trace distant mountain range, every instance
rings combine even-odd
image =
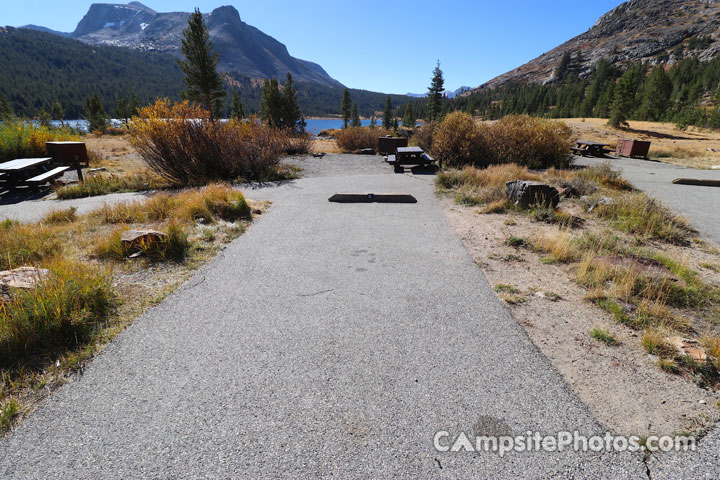
[[[555,72],[564,55],[571,54],[573,60],[567,67],[581,78],[587,78],[593,71],[598,61],[603,58],[621,69],[640,60],[653,65],[673,63],[688,57],[697,57],[701,60],[710,60],[720,52],[720,0],[629,0],[601,17],[591,29],[533,60],[482,85],[478,89],[492,88],[515,82],[543,84],[556,82]]]
[[[222,6],[204,15],[213,44],[220,57],[219,70],[229,74],[262,78],[284,78],[289,71],[297,81],[306,81],[332,87],[343,86],[334,79],[318,64],[292,57],[284,45],[256,28],[243,22],[237,10],[231,6]],[[22,27],[55,34],[95,45],[127,47],[148,52],[166,53],[180,58],[181,39],[190,14],[185,12],[159,13],[138,2],[126,4],[93,4],[72,33],[54,31],[44,27],[33,25]]]
[[[472,87],[463,86],[454,91],[446,90],[444,93],[447,98],[454,98],[459,95],[472,89]],[[424,98],[428,96],[428,92],[420,94],[416,93],[407,93],[406,96],[416,98]]]

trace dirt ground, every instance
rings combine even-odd
[[[83,139],[86,143],[89,155],[91,158],[91,168],[105,167],[112,173],[135,174],[149,174],[150,172],[141,158],[129,141],[128,137],[124,135],[113,136],[113,135],[99,135],[88,134]]]
[[[546,265],[541,262],[541,255],[531,250],[512,248],[505,243],[509,236],[528,238],[559,227],[537,222],[520,213],[492,214],[480,215],[476,208],[457,205],[450,197],[442,199],[449,220],[491,285],[509,285],[519,290],[517,303],[509,306],[518,322],[522,324],[534,343],[549,359],[600,422],[615,433],[631,435],[666,434],[678,432],[701,433],[720,418],[719,393],[701,389],[689,379],[662,371],[657,365],[658,358],[646,353],[641,342],[643,333],[616,323],[610,314],[585,301],[586,290],[575,282],[572,267],[560,264]],[[675,258],[684,258],[693,268],[704,262],[717,262],[718,256],[690,248],[662,245],[662,249]],[[607,329],[621,343],[617,346],[608,346],[592,338],[589,332],[595,328]],[[704,279],[718,283],[720,278],[716,272],[698,269]],[[588,223],[585,228],[596,228]]]
[[[666,123],[631,121],[628,129],[617,129],[607,125],[607,119],[590,118],[582,119],[575,118],[571,119],[563,119],[573,130],[574,136],[578,139],[606,142],[614,147],[619,139],[634,139],[652,142],[650,153],[650,158],[664,162],[696,168],[708,169],[714,166],[720,166],[720,132],[691,127],[684,131],[677,129],[674,124]]]

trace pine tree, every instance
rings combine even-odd
[[[340,108],[340,112],[343,118],[343,128],[347,128],[350,121],[351,115],[352,102],[349,90],[346,88],[343,93],[343,95]]]
[[[240,121],[244,120],[245,115],[242,103],[239,95],[236,89],[233,93],[231,108],[231,112],[230,117]]]
[[[662,120],[666,113],[670,102],[670,98],[673,90],[673,86],[672,82],[662,66],[654,68],[648,80],[645,91],[643,104],[641,108],[642,116],[645,120],[654,121]]]
[[[408,103],[405,108],[403,119],[403,127],[413,129],[415,128],[416,119],[414,114],[413,107],[412,103]]]
[[[104,132],[107,127],[108,121],[108,116],[102,102],[97,94],[86,99],[84,107],[85,113],[85,117],[89,123],[89,131],[92,132],[99,131]]]
[[[437,120],[442,110],[442,103],[444,88],[444,79],[442,69],[441,71],[439,59],[433,72],[433,76],[431,81],[431,85],[428,90],[427,99],[428,97],[426,116],[427,121]]]
[[[7,120],[12,119],[15,115],[12,107],[9,101],[5,95],[0,94],[0,120]]]
[[[219,55],[213,51],[213,46],[209,39],[209,33],[198,8],[189,16],[187,29],[183,31],[182,52],[187,61],[178,61],[180,68],[185,74],[186,90],[180,94],[185,98],[199,103],[208,110],[210,123],[214,123],[215,119],[214,110],[217,111],[219,103],[227,94],[222,87],[223,81],[217,70]]]
[[[560,63],[557,67],[554,73],[554,77],[559,81],[564,80],[566,76],[568,67],[570,66],[572,60],[571,51],[566,51],[563,55],[561,59]]]
[[[41,107],[41,108],[38,112],[37,118],[41,127],[50,127],[51,125],[51,121],[52,119],[50,113],[44,108],[46,107]]]
[[[617,83],[615,90],[614,98],[610,114],[609,125],[616,127],[627,125],[627,120],[632,113],[634,108],[636,92],[636,69],[630,68],[623,74]]]
[[[265,80],[262,91],[260,110],[260,117],[269,124],[270,127],[276,128],[280,128],[282,124],[283,104],[279,89],[279,85],[277,79],[271,79],[269,80]]]
[[[282,100],[283,114],[282,113],[284,127],[290,128],[298,132],[302,132],[304,129],[304,119],[302,119],[302,113],[298,104],[298,95],[293,80],[292,76],[288,71],[286,78],[286,82],[283,88],[283,96]]]
[[[384,111],[383,110],[382,127],[385,129],[390,129],[392,126],[392,109],[391,100],[390,96],[387,96]]]
[[[372,131],[373,130],[377,127],[377,121],[375,116],[373,115],[371,118],[369,127]]]
[[[132,91],[129,98],[128,105],[128,113],[130,117],[137,115],[141,107],[140,103],[135,92]]]
[[[129,122],[129,118],[131,115],[129,111],[129,106],[127,98],[123,97],[119,97],[116,102],[115,111],[115,117],[122,120],[125,124],[127,126]]]
[[[350,122],[351,127],[360,127],[362,126],[360,117],[358,112],[358,108],[356,103],[352,103],[351,116],[351,124]]]
[[[53,104],[51,111],[52,117],[55,120],[59,121],[63,127],[65,126],[64,121],[65,112],[61,104],[57,98]]]

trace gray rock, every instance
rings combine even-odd
[[[0,282],[0,304],[10,301],[12,298],[11,293],[9,288],[4,282]]]
[[[0,282],[9,288],[15,288],[28,290],[36,287],[39,281],[45,278],[50,274],[49,270],[32,267],[22,267],[12,270],[0,271]]]
[[[520,180],[509,182],[506,183],[506,192],[511,201],[523,208],[528,208],[532,205],[539,204],[556,208],[559,202],[559,193],[557,189],[544,183]]]

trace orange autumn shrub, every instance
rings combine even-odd
[[[277,169],[282,146],[283,134],[259,123],[252,116],[248,123],[233,120],[223,123],[212,123],[207,120],[207,112],[199,106],[188,102],[173,103],[167,99],[159,99],[155,104],[144,108],[132,120],[130,135],[131,141],[149,167],[166,180],[176,185],[203,185],[211,182],[240,180],[249,181],[267,178]]]

